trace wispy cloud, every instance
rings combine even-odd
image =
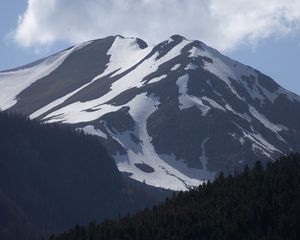
[[[14,37],[17,43],[25,47],[50,45],[58,41],[64,41],[76,43],[96,38],[119,34],[140,37],[151,43],[156,43],[167,38],[175,33],[180,34],[192,39],[198,39],[221,50],[229,51],[245,43],[256,43],[261,40],[269,37],[286,35],[297,31],[300,23],[300,0],[294,0],[189,0],[72,0],[28,0],[28,6],[25,12],[20,18]]]

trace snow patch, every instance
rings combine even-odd
[[[184,39],[183,40],[170,50],[163,58],[163,62],[161,62],[161,64],[165,62],[167,62],[176,57],[180,55],[182,51],[183,48],[188,44],[192,42],[193,41],[191,41]]]
[[[85,84],[79,88],[68,94],[58,99],[57,99],[40,109],[30,115],[30,118],[35,118],[41,115],[66,101],[66,100],[91,84],[100,79],[114,72],[113,76],[121,71],[126,70],[140,61],[153,49],[149,47],[145,49],[140,49],[134,38],[126,38],[124,39],[120,37],[116,37],[116,38],[112,46],[107,53],[110,57],[109,63],[106,66],[104,72],[95,77],[89,82]],[[53,115],[45,117],[48,118]],[[87,44],[83,45],[86,46]]]
[[[144,48],[146,49],[141,49],[137,42],[138,41],[134,38],[124,38],[117,36],[114,42],[111,47],[107,53],[107,55],[110,55],[110,61],[107,66],[106,71],[106,73],[111,73],[115,71],[117,71],[112,76],[112,77],[121,73],[125,71],[141,61],[146,56],[152,51],[151,47]]]
[[[282,128],[278,125],[275,124],[271,122],[263,115],[258,112],[253,106],[249,105],[249,110],[252,115],[253,116],[259,121],[267,128],[274,132],[275,133],[277,133],[285,129],[286,129],[286,127]]]
[[[175,71],[180,68],[181,64],[177,64],[175,65],[169,70],[174,71]]]
[[[279,125],[275,124],[270,121],[263,115],[258,112],[255,108],[250,105],[249,106],[249,110],[252,115],[253,116],[267,128],[276,134],[276,137],[281,141],[286,143],[286,142],[281,136],[279,133],[279,132],[287,129],[288,128],[282,125]]]
[[[190,55],[188,56],[192,58],[198,58],[196,57],[202,56],[203,52],[203,50],[201,50],[198,48],[194,46],[189,50]]]
[[[246,113],[241,114],[235,111],[229,104],[225,104],[225,108],[229,111],[238,116],[241,118],[245,119],[246,121],[251,122],[252,120],[250,116]]]
[[[198,179],[204,182],[208,181],[208,180],[212,181],[214,178],[216,173],[214,172],[210,172],[206,170],[203,169],[193,168],[188,167],[184,161],[185,160],[179,159],[177,159],[175,155],[173,153],[169,155],[165,154],[160,154],[159,157],[165,161],[165,162],[173,167],[178,170],[189,178]]]
[[[159,77],[154,78],[147,82],[149,83],[146,84],[150,84],[158,82],[167,77],[166,73],[165,75],[163,75]]]
[[[212,73],[225,82],[233,94],[234,93],[240,100],[245,101],[237,92],[231,82],[231,80],[235,80],[241,82],[245,82],[242,80],[242,76],[251,76],[258,77],[254,70],[229,58],[224,56],[214,49],[209,47],[204,44],[202,44],[203,49],[201,49],[194,47],[189,51],[190,53],[189,57],[195,58],[198,57],[205,57],[210,59],[213,61],[204,61],[204,69]]]
[[[202,97],[201,98],[201,99],[207,101],[212,107],[220,110],[225,112],[226,111],[222,106],[212,99],[205,96],[204,96]]]
[[[194,64],[191,63],[189,64],[185,67],[185,70],[194,70],[198,69],[198,66]]]
[[[78,45],[76,45],[74,50],[78,51],[79,50],[87,46],[93,42],[93,39],[92,41],[88,41]]]
[[[107,139],[107,135],[103,132],[101,130],[97,129],[93,126],[92,125],[88,125],[82,128],[78,128],[75,130],[82,130],[87,134],[101,137]]]
[[[178,96],[179,105],[179,109],[182,110],[190,108],[194,106],[195,106],[200,110],[201,110],[203,116],[206,116],[208,112],[211,108],[203,103],[201,99],[197,97],[193,96],[187,94],[188,89],[187,87],[189,79],[189,78],[188,74],[182,75],[184,76],[179,77],[176,83],[178,87],[179,97]]]
[[[97,99],[85,102],[76,102],[62,108],[49,114],[44,118],[49,122],[58,122],[71,123],[86,122],[95,120],[107,112],[118,110],[120,107],[113,106],[106,103],[123,92],[129,89],[142,87],[144,83],[143,81],[145,77],[157,71],[160,65],[181,54],[182,48],[190,42],[184,40],[177,45],[165,55],[157,60],[159,53],[157,52],[142,62],[134,69],[117,81],[112,84],[109,92]],[[101,74],[93,79],[92,82],[96,81],[110,73],[115,71],[119,68],[118,64],[119,60],[114,63],[114,60],[111,60],[105,71]],[[65,97],[61,99],[57,101],[59,102],[65,101]],[[54,103],[52,103],[50,107],[52,107],[58,102]],[[49,109],[49,105],[45,108]],[[77,89],[73,94],[78,91]],[[35,116],[39,114],[34,114]],[[91,110],[93,111],[86,111]]]
[[[252,143],[252,148],[254,152],[256,148],[257,149],[263,154],[269,158],[273,159],[272,155],[274,152],[281,153],[283,152],[281,151],[272,145],[272,144],[265,140],[261,134],[257,133],[250,132],[243,128],[239,125],[236,123],[234,123],[241,131],[243,135],[243,138],[248,138]]]
[[[15,97],[28,87],[35,82],[40,79],[48,75],[60,66],[67,57],[73,52],[76,47],[71,48],[71,49],[61,52],[46,59],[40,63],[36,65],[29,68],[13,71],[0,73],[0,90],[1,88],[0,97],[0,110],[5,110],[11,107],[17,103],[18,99]]]
[[[198,179],[189,178],[173,167],[165,162],[156,152],[152,144],[152,140],[147,131],[147,118],[156,110],[159,103],[158,99],[151,97],[147,97],[146,93],[142,93],[129,102],[128,104],[130,108],[129,113],[135,121],[136,124],[135,131],[138,135],[139,139],[144,139],[140,146],[141,146],[142,150],[137,152],[129,148],[127,149],[127,156],[118,154],[114,156],[117,162],[117,165],[120,171],[132,173],[130,177],[137,180],[156,187],[167,187],[174,190],[186,190],[193,186],[197,186],[204,182]],[[151,166],[154,170],[154,172],[146,174],[134,165],[139,163],[144,163]],[[127,140],[118,138],[122,143],[122,145],[128,145]]]

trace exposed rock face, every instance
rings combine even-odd
[[[190,41],[181,36],[176,35],[158,45],[149,47],[143,40],[118,36],[88,42],[71,48],[24,68],[0,73],[0,108],[14,110],[45,121],[72,124],[78,129],[82,129],[87,133],[99,136],[114,157],[120,171],[126,172],[133,178],[151,185],[174,189],[185,189],[199,184],[204,180],[212,179],[217,172],[222,171],[227,173],[248,164],[252,165],[258,159],[271,160],[281,154],[286,154],[292,150],[300,152],[300,97],[282,88],[269,77],[250,67],[230,59],[199,41]]]

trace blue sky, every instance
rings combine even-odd
[[[300,0],[255,0],[251,2],[242,0],[205,0],[201,1],[195,0],[184,1],[174,0],[128,0],[120,2],[119,0],[84,0],[1,0],[0,5],[0,71],[25,64],[59,51],[73,44],[95,38],[118,34],[141,37],[146,41],[154,44],[166,39],[170,35],[177,33],[181,34],[191,39],[198,39],[219,50],[225,54],[241,62],[251,66],[270,76],[282,86],[300,95]]]
[[[11,36],[17,27],[18,23],[18,19],[25,11],[27,7],[27,0],[1,0],[0,3],[0,61],[0,71],[20,66],[29,63],[38,59],[49,55],[70,46],[70,43],[65,42],[63,43],[56,43],[51,46],[46,46],[42,49],[38,50],[33,47],[26,48],[17,43]]]
[[[300,95],[300,33],[298,33],[294,36],[287,36],[280,39],[266,39],[258,43],[256,47],[251,46],[242,46],[234,51],[228,53],[228,57],[229,56],[239,61],[255,68],[267,75],[271,77],[278,83],[285,88],[291,91]]]

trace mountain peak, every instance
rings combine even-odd
[[[69,124],[90,134],[98,136],[116,160],[119,170],[130,174],[132,178],[151,185],[180,190],[184,190],[213,178],[218,171],[229,173],[236,168],[242,168],[246,165],[252,165],[258,158],[267,161],[292,150],[300,151],[300,144],[295,140],[300,138],[300,97],[293,94],[276,84],[274,80],[251,68],[227,57],[199,41],[191,41],[179,35],[174,35],[168,40],[164,41],[153,47],[148,47],[142,39],[118,36],[87,42],[66,50],[30,66],[29,68],[7,73],[0,73],[0,89],[6,89],[0,93],[0,108],[13,110],[47,122]]]
[[[134,42],[142,49],[144,49],[148,47],[148,44],[143,40],[139,38],[131,37],[125,37],[121,35],[115,35],[114,38],[115,42],[116,40],[120,40],[131,41],[133,44]]]
[[[173,41],[178,41],[187,40],[184,36],[177,34],[175,34],[171,36],[170,39],[175,40]]]

